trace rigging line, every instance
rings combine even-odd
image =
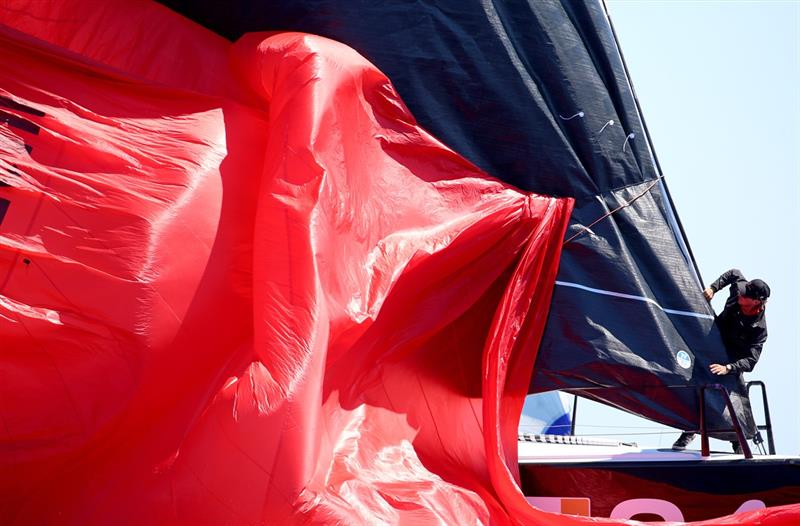
[[[585,437],[598,437],[621,436],[648,436],[663,435],[667,433],[675,433],[675,431],[665,431],[663,432],[646,432],[624,433],[582,433],[576,436]]]
[[[654,433],[658,433],[662,432],[667,433],[672,433],[676,432],[673,428],[653,426],[628,426],[606,425],[600,425],[582,424],[578,427],[582,429],[604,429],[621,431],[626,430],[648,430]],[[548,429],[568,427],[571,425],[569,424],[561,424],[557,425],[544,426]],[[534,424],[522,424],[518,426],[520,429],[525,428],[536,428],[541,427]]]
[[[660,175],[652,181],[653,182],[639,194],[629,201],[626,201],[615,209],[608,212],[575,234],[565,241],[563,242],[562,246],[567,244],[591,229],[591,227],[620,210],[628,206],[647,193],[664,177]]]
[[[604,429],[615,429],[619,430],[628,429],[651,430],[659,430],[664,429],[673,432],[672,428],[664,428],[656,426],[628,426],[606,425],[601,425],[581,424],[580,426],[581,428]],[[547,426],[552,428],[559,427],[568,427],[570,424],[562,424],[564,425],[559,425]],[[534,427],[534,425],[521,425],[518,427]]]

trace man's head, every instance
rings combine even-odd
[[[738,301],[742,313],[747,316],[753,316],[764,310],[766,302],[770,295],[770,287],[762,280],[756,279],[748,282],[745,288],[744,294],[739,296]]]

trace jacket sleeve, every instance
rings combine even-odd
[[[722,274],[716,281],[708,286],[716,293],[721,289],[739,280],[744,280],[745,279],[743,275],[740,270],[736,269],[732,269]]]
[[[759,337],[757,341],[750,345],[746,356],[740,359],[730,363],[732,369],[731,373],[736,373],[751,372],[758,361],[762,352],[763,346],[766,340],[766,333],[765,333]]]

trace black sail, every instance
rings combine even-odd
[[[750,410],[740,380],[732,376],[713,377],[708,364],[728,362],[714,322],[712,309],[702,296],[699,274],[645,132],[643,121],[605,7],[600,1],[551,0],[462,2],[457,0],[372,2],[353,0],[294,0],[290,2],[234,0],[222,4],[208,0],[163,0],[166,5],[231,40],[252,31],[293,30],[314,33],[340,41],[356,49],[387,74],[419,122],[442,141],[492,175],[524,189],[547,195],[575,197],[576,205],[567,234],[548,324],[531,381],[531,392],[564,388],[662,423],[684,429],[698,429],[698,386],[717,383],[731,391],[736,413],[750,435],[754,432]],[[706,408],[711,428],[731,427],[721,395],[711,393]]]

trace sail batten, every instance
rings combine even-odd
[[[590,287],[576,283],[556,280],[555,285],[560,286],[571,287],[597,294],[634,300],[644,302],[654,306],[666,313],[684,316],[713,320],[714,316],[710,314],[693,312],[671,309],[663,307],[651,298],[639,296]]]

